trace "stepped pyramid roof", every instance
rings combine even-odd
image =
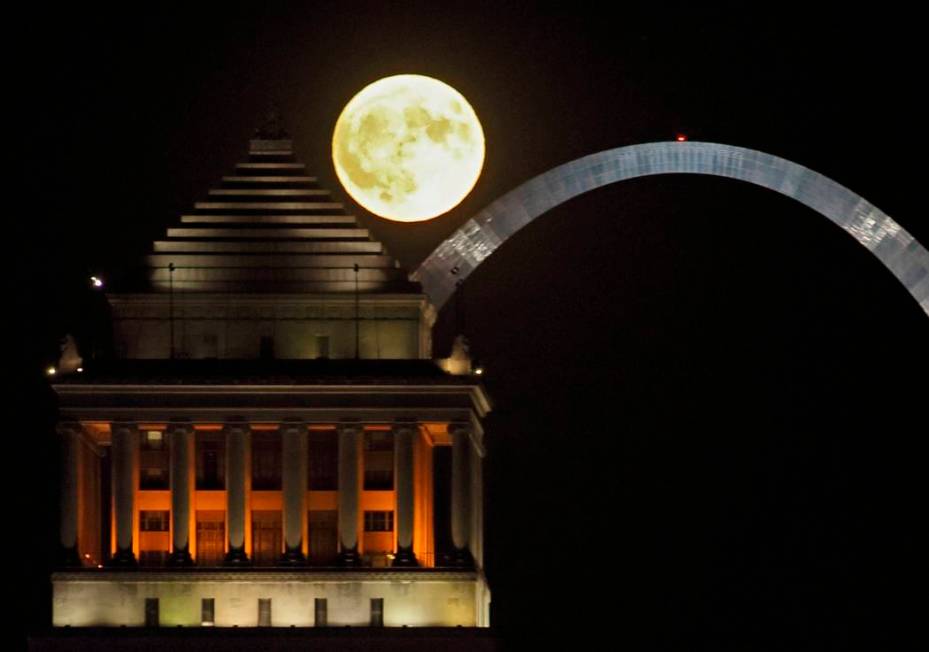
[[[265,293],[422,293],[420,286],[407,280],[407,273],[377,240],[325,189],[319,187],[316,177],[308,176],[304,165],[294,158],[292,142],[282,133],[269,134],[261,131],[250,142],[248,159],[236,166],[233,174],[223,177],[219,186],[210,190],[204,200],[195,202],[193,210],[180,216],[180,225],[168,228],[165,239],[154,241],[153,253],[144,259],[148,279],[154,291]]]

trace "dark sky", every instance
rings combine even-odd
[[[490,422],[488,565],[497,623],[519,633],[541,623],[607,630],[620,639],[690,646],[835,645],[861,639],[904,641],[924,614],[908,598],[927,569],[915,534],[926,496],[925,449],[929,320],[878,261],[824,218],[771,192],[724,179],[672,176],[631,181],[571,200],[511,239],[468,280],[463,300],[466,330],[488,370],[486,382],[498,406]],[[486,168],[473,193],[451,213],[423,225],[392,225],[357,209],[358,217],[411,269],[469,216],[514,186],[559,164],[605,148],[671,138],[676,134],[759,149],[806,165],[857,191],[929,244],[929,218],[917,203],[926,170],[910,152],[925,139],[921,21],[882,4],[832,15],[798,6],[639,9],[618,4],[613,14],[565,3],[559,8],[399,3],[263,5],[98,13],[86,8],[20,15],[8,23],[30,43],[13,54],[14,117],[9,125],[22,177],[14,191],[15,281],[21,300],[13,339],[27,369],[26,399],[42,405],[41,369],[61,332],[85,329],[96,306],[85,281],[93,271],[116,275],[245,155],[247,139],[272,100],[279,102],[300,157],[325,186],[340,192],[329,158],[330,135],[341,107],[365,84],[404,71],[439,77],[465,94],[481,119],[487,140]],[[439,348],[448,347],[456,319],[446,309],[435,334]]]

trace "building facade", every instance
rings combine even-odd
[[[490,596],[483,570],[483,418],[491,408],[487,395],[461,357],[441,368],[431,357],[432,306],[395,260],[294,159],[291,142],[278,131],[266,129],[250,142],[249,157],[155,245],[140,273],[109,294],[116,359],[60,370],[54,385],[60,403],[62,570],[53,575],[53,623],[57,626],[488,626]]]

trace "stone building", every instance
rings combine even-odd
[[[431,359],[431,330],[435,315],[423,292],[378,242],[295,161],[290,139],[266,130],[250,142],[249,157],[154,246],[136,283],[108,293],[117,358],[55,376],[62,450],[61,570],[53,575],[53,623],[57,626],[488,626],[490,596],[483,572],[483,418],[490,409],[488,397],[467,364],[457,359],[453,375]]]

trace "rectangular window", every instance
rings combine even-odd
[[[253,562],[255,566],[272,566],[278,563],[282,550],[282,524],[281,511],[252,510],[252,536]]]
[[[274,344],[273,337],[269,336],[261,336],[259,350],[259,359],[266,360],[274,359]]]
[[[258,627],[271,627],[271,598],[258,598]]]
[[[219,566],[223,563],[225,552],[225,512],[220,510],[197,510],[196,515],[196,537],[197,565],[202,566]]]
[[[371,610],[370,621],[370,627],[383,627],[384,622],[383,618],[384,614],[384,602],[383,598],[371,598],[370,605]]]
[[[166,510],[142,510],[140,513],[140,532],[168,532],[170,527],[170,511]]]
[[[168,449],[162,431],[153,430],[143,432],[140,438],[139,477],[139,489],[169,489],[169,470]]]
[[[330,337],[327,335],[317,335],[316,340],[317,358],[329,358],[330,354]]]
[[[393,532],[393,511],[364,511],[364,526],[365,532]]]
[[[164,566],[169,554],[170,543],[169,539],[170,523],[170,510],[139,510],[139,529],[140,533],[139,548],[139,563],[143,566]]]
[[[327,566],[335,565],[338,554],[337,540],[338,525],[337,510],[309,510],[308,515],[309,560],[312,565]]]
[[[308,488],[312,490],[337,490],[338,446],[337,435],[335,431],[310,431],[308,441]]]
[[[393,490],[393,478],[394,452],[393,437],[391,433],[382,431],[364,432],[364,490]]]
[[[315,616],[314,625],[317,627],[326,627],[328,623],[327,610],[327,598],[315,598],[314,605]]]
[[[225,488],[225,437],[224,433],[206,432],[198,432],[196,436],[196,489],[201,490],[220,490]]]
[[[144,609],[145,607],[145,627],[157,627],[160,625],[159,610],[159,598],[145,598]]]
[[[281,437],[279,433],[273,432],[255,432],[252,437],[252,490],[279,490],[281,486]]]
[[[212,627],[215,623],[215,605],[214,598],[203,598],[201,602],[201,626]]]
[[[205,333],[203,337],[203,358],[214,359],[218,358],[219,347],[218,336],[214,333]]]

